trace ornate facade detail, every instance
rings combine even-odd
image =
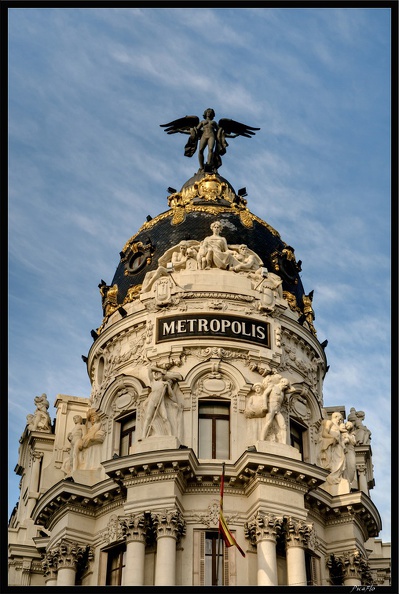
[[[312,389],[317,389],[319,380],[319,367],[322,362],[316,355],[312,348],[296,335],[287,330],[283,330],[281,343],[282,347],[281,369],[291,369],[301,374]]]
[[[294,546],[298,546],[306,548],[311,534],[313,530],[313,524],[308,524],[301,520],[295,520],[290,517],[286,519],[285,527],[286,531],[286,547]]]
[[[186,532],[186,524],[180,512],[176,510],[163,510],[161,511],[156,511],[151,513],[152,520],[156,531],[157,538],[167,536],[175,538],[178,543]]]
[[[297,284],[299,272],[302,270],[301,265],[301,261],[296,262],[295,252],[294,248],[288,245],[286,245],[281,251],[277,250],[271,254],[271,260],[275,271],[279,273],[286,280],[291,283]]]
[[[284,299],[288,302],[289,308],[293,311],[299,314],[301,313],[300,307],[298,305],[296,300],[296,296],[290,292],[286,291],[283,291],[283,295]]]
[[[117,299],[118,295],[118,284],[111,285],[113,286],[106,285],[105,281],[101,280],[101,283],[98,285],[102,300],[103,314],[107,319],[118,307],[118,303]]]
[[[112,405],[112,409],[114,416],[123,412],[129,410],[138,406],[138,394],[136,390],[130,386],[123,385],[116,391]]]
[[[102,538],[107,544],[121,540],[124,536],[124,531],[123,533],[122,526],[123,520],[119,519],[116,515],[112,514],[108,522],[107,526],[101,533]]]
[[[317,334],[313,322],[315,318],[315,314],[312,306],[313,296],[313,290],[307,295],[304,294],[302,297],[303,313],[303,319],[302,316],[299,320],[300,323],[307,322],[310,331],[316,336]]]
[[[282,517],[278,517],[272,514],[266,514],[258,511],[254,518],[244,525],[244,531],[246,538],[250,540],[251,544],[255,545],[262,540],[271,540],[276,542],[282,529],[284,518]]]
[[[217,371],[214,371],[201,377],[198,381],[194,389],[195,394],[197,398],[215,397],[226,398],[232,398],[233,387],[231,381],[222,374]]]
[[[219,518],[219,510],[220,506],[218,501],[215,501],[209,504],[207,513],[194,514],[193,519],[199,523],[203,524],[209,528],[218,526]]]
[[[244,349],[225,349],[221,347],[192,348],[189,347],[184,347],[184,356],[194,356],[201,361],[206,361],[214,357],[217,357],[221,360],[228,361],[232,361],[240,359],[244,360],[249,362],[249,356],[248,351],[244,351]]]

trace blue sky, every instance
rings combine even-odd
[[[147,218],[167,210],[167,186],[179,189],[198,168],[198,161],[183,156],[185,135],[167,136],[159,125],[185,115],[201,116],[206,107],[214,108],[217,118],[228,117],[262,129],[252,138],[232,139],[219,171],[236,189],[247,186],[249,209],[277,229],[302,262],[302,281],[306,291],[314,290],[315,325],[319,340],[329,339],[326,351],[330,368],[324,384],[324,405],[365,410],[365,424],[372,430],[372,450],[376,485],[370,495],[382,515],[383,529],[379,538],[390,541],[391,394],[390,343],[391,202],[390,189],[390,10],[386,8],[328,8],[321,5],[317,8],[10,8],[9,19],[9,511],[18,499],[19,478],[13,471],[18,459],[18,441],[26,423],[26,414],[34,412],[34,396],[47,393],[52,418],[57,393],[89,397],[90,384],[81,355],[87,355],[92,339],[89,332],[102,324],[99,279],[111,283],[123,246]]]

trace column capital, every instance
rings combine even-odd
[[[135,541],[145,543],[147,539],[149,526],[146,517],[144,513],[139,513],[135,514],[132,514],[127,517],[120,520],[120,525],[121,529],[127,543],[128,542]]]
[[[272,540],[275,544],[283,524],[283,517],[278,517],[271,514],[266,514],[258,511],[253,518],[244,526],[245,535],[250,541],[254,545],[264,540]]]
[[[46,551],[42,560],[42,566],[45,582],[56,579],[58,567],[58,550],[50,550]]]
[[[359,473],[365,474],[367,469],[367,465],[363,463],[359,463],[361,464],[356,464],[356,469],[357,469]]]
[[[178,510],[162,510],[160,511],[152,511],[151,514],[152,520],[155,528],[157,539],[166,536],[172,537],[179,541],[186,534],[186,524],[181,514]]]
[[[368,562],[366,558],[360,550],[356,546],[354,549],[340,553],[342,554],[332,554],[327,562],[329,569],[335,573],[340,573],[344,581],[351,579],[357,579],[363,584],[372,584],[372,579]]]
[[[59,544],[59,546],[54,550],[57,560],[57,569],[66,568],[71,568],[77,570],[78,568],[82,570],[86,567],[88,563],[94,559],[93,549],[89,546],[83,545],[63,539]]]
[[[298,520],[288,517],[285,524],[286,547],[297,547],[306,548],[310,537],[313,530],[313,524],[308,524],[302,520]]]
[[[44,454],[44,452],[36,450],[35,450],[31,448],[29,453],[30,455],[30,459],[31,463],[34,463],[35,461],[39,461],[43,458]]]

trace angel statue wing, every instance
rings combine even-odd
[[[184,155],[188,157],[192,157],[196,151],[197,147],[198,136],[197,127],[200,121],[197,116],[186,116],[173,121],[166,124],[160,126],[164,128],[167,134],[172,134],[181,133],[190,135],[185,147]]]
[[[168,134],[174,134],[179,133],[190,134],[192,128],[198,126],[200,119],[196,116],[185,116],[185,117],[177,119],[166,124],[161,125],[159,126],[165,128],[165,132]]]
[[[256,130],[257,132],[261,128],[252,127],[242,123],[236,121],[232,119],[222,118],[224,119],[220,119],[218,123],[219,127],[223,129],[226,137],[230,138],[234,138],[241,135],[242,136],[249,138],[254,135]]]

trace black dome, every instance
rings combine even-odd
[[[225,179],[216,173],[209,174],[203,171],[197,173],[182,186],[180,192],[172,193],[168,198],[170,209],[147,222],[141,228],[125,245],[121,253],[121,259],[111,284],[118,286],[117,302],[122,305],[125,301],[130,301],[130,295],[136,295],[147,272],[154,270],[158,267],[158,259],[171,247],[183,240],[195,240],[202,241],[210,232],[210,224],[217,219],[223,224],[222,234],[230,245],[245,244],[259,256],[268,270],[277,274],[283,279],[283,291],[287,291],[295,295],[297,305],[301,308],[304,291],[299,275],[300,263],[296,263],[292,248],[282,241],[278,232],[260,218],[250,212],[243,197],[236,194],[230,183]]]

